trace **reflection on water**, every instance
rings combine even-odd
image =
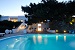
[[[36,36],[34,34],[33,39],[34,44],[36,44],[36,42],[40,43],[40,44],[44,42],[44,44],[47,44],[48,39],[47,36],[43,38],[44,37],[40,35]]]
[[[42,41],[42,36],[40,35],[38,35],[38,42],[41,43]]]
[[[58,36],[56,34],[56,42],[58,40]]]
[[[63,38],[62,40],[63,40],[65,43],[67,38],[66,35],[62,36],[61,35],[59,36],[59,35],[56,35],[55,38],[52,37],[49,37],[46,35],[46,36],[38,35],[38,36],[35,36],[35,35],[33,36],[33,41],[35,45],[37,43],[41,44],[41,43],[47,44],[48,43],[48,41],[52,41],[52,39],[54,39],[57,40],[55,42],[58,41],[59,42],[61,40],[61,38]],[[59,41],[58,40],[59,40]]]
[[[47,40],[48,41],[47,37],[45,38],[44,39],[44,44],[47,44]]]
[[[56,35],[56,41],[58,41],[58,37],[61,38],[60,36]],[[64,42],[66,42],[66,37],[65,34],[63,40],[64,38]]]
[[[36,44],[36,36],[34,34],[33,39],[34,44]]]
[[[64,36],[64,40],[66,43],[66,36]]]
[[[12,38],[10,40],[10,38],[1,42],[0,40],[0,50],[75,50],[75,35],[74,34],[72,35],[64,35],[60,34],[62,35],[56,34],[57,35],[53,34],[54,35],[50,34],[51,35],[47,34],[49,35],[33,35],[31,36],[32,35],[28,36],[24,37],[26,36],[22,37]]]

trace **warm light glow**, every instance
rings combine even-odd
[[[41,31],[41,24],[38,24],[38,31]]]
[[[74,23],[70,22],[71,25]]]
[[[33,39],[33,41],[36,45],[36,36],[34,34]]]
[[[68,31],[64,30],[64,34],[65,33]]]
[[[17,22],[19,20],[14,19],[13,23],[14,22]]]
[[[46,20],[45,19],[45,21],[46,21]]]
[[[42,36],[39,35],[38,38],[38,42],[41,43],[42,41]]]
[[[38,26],[41,26],[41,24],[38,24]]]
[[[15,28],[15,26],[12,27]]]
[[[64,36],[64,40],[66,43],[66,36]]]
[[[56,42],[58,40],[58,36],[56,36]]]
[[[25,29],[25,26],[20,26],[19,29]]]
[[[58,30],[55,31],[58,32]]]
[[[72,22],[75,22],[75,19],[72,19]]]
[[[19,21],[16,19],[10,19],[10,21],[15,22]]]
[[[16,18],[9,18],[9,21],[16,22],[19,20]]]
[[[42,21],[41,23],[43,23]]]

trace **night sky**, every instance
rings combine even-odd
[[[41,1],[42,0],[0,0],[0,14],[6,16],[13,16],[24,15],[24,14],[21,10],[21,6],[24,6],[29,5],[30,2],[35,3],[37,3]],[[58,0],[59,2],[64,1],[69,1],[67,0]]]

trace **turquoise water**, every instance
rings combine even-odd
[[[64,34],[66,35],[62,34],[38,34],[40,35],[36,34],[31,34],[33,35],[26,35],[14,36],[3,39],[0,40],[0,50],[75,50],[75,34]]]

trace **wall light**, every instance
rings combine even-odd
[[[64,30],[64,34],[65,33],[68,31]]]
[[[58,32],[58,30],[55,31]]]

